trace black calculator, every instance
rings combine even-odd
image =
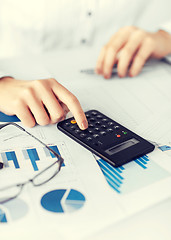
[[[96,110],[91,110],[86,112],[85,112],[88,122],[88,128],[85,130],[81,130],[78,126],[74,118],[73,117],[60,122],[57,125],[58,129],[60,130],[86,148],[115,167],[118,167],[154,150],[154,145],[110,118],[100,112]]]

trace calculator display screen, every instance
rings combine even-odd
[[[108,155],[112,155],[117,153],[134,145],[140,142],[136,139],[134,138],[133,138],[131,139],[130,139],[117,145],[114,145],[116,146],[110,148],[105,151]]]

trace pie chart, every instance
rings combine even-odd
[[[2,204],[0,206],[0,223],[8,223],[19,219],[24,217],[27,214],[28,210],[29,210],[27,204],[22,200],[17,198],[15,199],[10,201]]]
[[[45,193],[41,199],[41,206],[46,210],[52,212],[58,213],[62,213],[73,212],[78,210],[84,206],[86,199],[84,195],[80,192],[74,189],[58,189]]]

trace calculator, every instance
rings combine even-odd
[[[105,115],[97,110],[92,110],[85,112],[88,122],[88,128],[85,130],[81,130],[78,126],[74,118],[73,117],[60,122],[57,125],[58,129],[83,146],[95,154],[115,167],[118,167],[146,154],[154,150],[155,146],[146,140]]]

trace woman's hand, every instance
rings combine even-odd
[[[116,33],[112,36],[110,40],[102,49],[98,58],[95,70],[97,74],[101,74],[107,79],[111,77],[112,69],[115,63],[117,65],[117,69],[119,77],[125,77],[128,73],[131,77],[135,76],[140,73],[141,70],[145,63],[150,57],[159,59],[165,56],[171,52],[171,35],[164,31],[160,30],[155,33],[150,33],[133,26],[128,26],[122,28]]]
[[[64,119],[69,109],[73,114],[77,123],[81,129],[86,129],[88,126],[87,120],[84,113],[78,100],[75,96],[59,83],[54,79],[49,79],[29,81],[17,80],[9,77],[5,77],[0,80],[0,111],[1,111],[9,115],[16,115],[26,127],[33,127],[36,123],[40,125],[44,125],[51,124],[55,123]]]

